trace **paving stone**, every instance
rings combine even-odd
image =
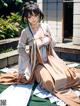
[[[0,68],[3,68],[7,66],[7,58],[3,58],[5,59],[0,59]]]
[[[7,66],[10,66],[18,63],[18,55],[13,56],[9,57],[8,58],[7,63],[8,61]]]

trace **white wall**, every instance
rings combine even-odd
[[[62,4],[62,0],[57,0],[60,2],[56,2],[56,0],[37,0],[37,2],[39,5],[39,7],[40,5],[45,15],[45,18],[46,20],[49,24],[54,34],[55,38],[57,42],[62,42],[62,38],[63,40],[62,35],[62,11],[63,5]]]
[[[58,42],[62,42],[63,40],[63,0],[37,0],[38,3],[42,11],[44,12],[46,21],[49,23],[54,34],[57,41]],[[80,0],[73,0],[74,4],[73,2],[74,5],[73,10],[73,38],[72,41],[73,39],[73,44],[80,44]]]
[[[76,44],[80,45],[80,0],[74,0],[74,6],[73,19],[73,44]]]

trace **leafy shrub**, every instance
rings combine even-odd
[[[11,38],[16,37],[18,37],[20,34],[21,30],[25,27],[26,27],[27,23],[26,24],[21,21],[21,16],[18,14],[22,11],[20,11],[22,7],[22,6],[26,1],[30,1],[28,0],[0,0],[0,40],[3,39]],[[32,0],[36,2],[38,0]],[[14,13],[11,13],[12,12]]]
[[[6,19],[3,18],[3,15],[0,19],[0,39],[4,39],[9,38],[18,37],[20,33],[20,32],[23,28],[23,23],[21,21],[21,16],[17,13],[11,13],[11,15],[6,17]]]

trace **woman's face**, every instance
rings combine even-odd
[[[37,15],[33,13],[32,15],[28,14],[28,20],[31,25],[35,25],[35,24],[39,23],[39,15]]]

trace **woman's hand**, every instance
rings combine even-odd
[[[19,72],[17,79],[17,83],[23,82],[22,81],[24,78],[24,74],[20,73]]]
[[[50,44],[52,41],[52,39],[49,33],[47,32],[43,33],[43,31],[40,32],[39,30],[38,32],[34,37],[36,42],[39,47],[40,47]]]

